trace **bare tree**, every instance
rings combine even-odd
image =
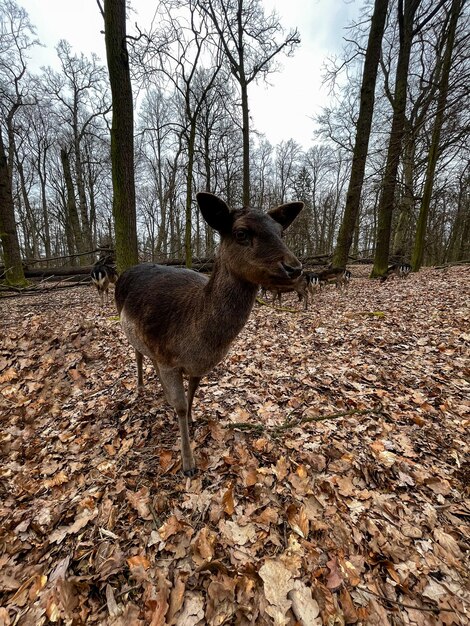
[[[423,0],[398,0],[397,13],[399,32],[399,48],[396,68],[393,100],[393,115],[379,205],[376,244],[372,276],[382,276],[386,270],[388,265],[391,230],[398,170],[402,149],[402,142],[405,129],[408,77],[412,45],[414,37],[439,11],[447,0],[441,0],[437,4],[433,3],[430,7],[423,4],[424,8],[420,15],[418,12]]]
[[[417,228],[412,260],[413,271],[418,271],[423,263],[424,246],[429,210],[434,182],[435,172],[439,154],[441,132],[443,125],[448,95],[450,73],[452,64],[457,23],[465,0],[452,0],[449,15],[449,22],[445,48],[440,69],[439,92],[437,103],[437,109],[431,139],[422,200],[417,224]]]
[[[165,86],[171,84],[175,91],[183,115],[180,121],[181,135],[184,140],[187,159],[186,170],[185,229],[185,258],[187,267],[192,267],[192,231],[193,175],[195,156],[197,123],[203,105],[214,85],[221,66],[220,55],[215,54],[216,50],[211,50],[208,44],[210,34],[206,25],[207,17],[198,11],[197,0],[187,0],[183,3],[178,2],[162,5],[159,23],[159,30],[146,36],[145,54],[141,53],[147,77],[151,71],[149,64],[163,77]],[[172,11],[176,6],[185,11],[174,16]]]
[[[126,34],[126,0],[104,0],[104,10],[100,0],[96,0],[103,16],[105,24],[105,37],[107,60],[112,97],[111,155],[113,188],[113,210],[116,244],[116,259],[119,272],[138,262],[134,162],[134,120],[132,90]]]
[[[226,58],[233,76],[239,86],[242,112],[243,164],[243,205],[250,205],[250,132],[248,92],[249,85],[258,78],[264,78],[271,72],[275,71],[274,59],[284,50],[289,56],[300,42],[299,32],[295,28],[283,40],[278,37],[284,32],[275,12],[265,16],[261,0],[198,0],[200,10],[209,16],[216,30],[220,47]]]
[[[333,259],[333,266],[338,267],[344,267],[347,261],[358,219],[361,195],[363,183],[374,108],[376,82],[383,34],[388,7],[388,0],[375,0],[364,64],[360,97],[360,106],[356,129],[355,144],[345,208]]]
[[[35,38],[35,29],[31,24],[27,13],[12,0],[1,0],[0,5],[0,235],[3,251],[6,283],[20,285],[25,283],[20,247],[15,217],[12,190],[16,130],[14,124],[15,116],[21,107],[32,103],[29,93],[29,84],[26,73],[27,53],[39,42]]]

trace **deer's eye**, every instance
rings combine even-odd
[[[250,241],[250,234],[248,230],[244,229],[237,229],[234,233],[235,240],[240,244],[243,245],[249,245]]]

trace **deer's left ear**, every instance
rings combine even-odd
[[[197,201],[202,214],[205,220],[209,225],[220,233],[230,232],[232,225],[233,217],[227,204],[217,196],[208,192],[198,192],[196,195]]]
[[[277,222],[282,226],[283,230],[287,229],[290,225],[296,218],[304,206],[303,202],[298,201],[284,204],[277,207],[268,211],[268,214]]]

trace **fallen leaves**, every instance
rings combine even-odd
[[[195,400],[193,437],[200,474],[192,480],[182,479],[177,422],[166,403],[150,365],[146,363],[147,388],[137,397],[133,359],[115,318],[102,316],[93,294],[79,290],[0,301],[0,320],[7,320],[0,350],[1,460],[0,541],[0,624],[71,623],[168,626],[370,625],[463,626],[469,622],[470,476],[468,431],[470,423],[468,268],[460,267],[441,272],[426,270],[405,280],[381,284],[356,276],[345,295],[325,288],[306,312],[291,313],[258,306],[224,362],[203,384]]]

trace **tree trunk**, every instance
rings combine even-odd
[[[76,185],[78,197],[78,203],[81,222],[82,239],[85,250],[91,250],[93,247],[92,234],[86,198],[84,178],[82,160],[80,150],[80,145],[78,137],[75,137],[74,142],[75,169],[76,179]],[[89,262],[90,258],[85,261]]]
[[[438,160],[440,139],[448,93],[450,72],[452,64],[452,56],[458,19],[462,6],[462,0],[453,0],[450,11],[450,19],[440,81],[436,116],[434,122],[428,159],[422,200],[418,220],[412,259],[413,271],[418,271],[423,263],[424,248],[430,203],[432,195],[436,165]]]
[[[242,119],[243,160],[243,206],[250,206],[250,139],[249,116],[249,111],[247,85],[244,81],[240,81],[241,93]]]
[[[364,66],[360,99],[360,106],[356,129],[356,135],[351,172],[344,213],[333,258],[333,267],[344,267],[347,262],[355,228],[358,218],[368,148],[374,108],[376,80],[386,17],[388,6],[388,0],[375,0],[374,8],[365,59]]]
[[[464,222],[461,236],[460,241],[460,245],[457,256],[457,261],[462,261],[470,259],[470,204],[467,198],[466,206],[466,210]]]
[[[64,174],[66,189],[66,212],[65,216],[66,222],[69,226],[69,230],[73,235],[73,245],[69,252],[71,255],[75,252],[81,253],[86,251],[84,248],[76,203],[72,177],[71,172],[69,157],[67,150],[62,148],[60,153]],[[76,259],[72,258],[71,263],[73,266],[76,262]],[[81,265],[85,264],[85,260],[82,264]],[[85,257],[80,257],[81,259]]]
[[[111,156],[113,187],[113,209],[117,268],[119,273],[138,262],[134,167],[133,104],[126,36],[126,0],[104,0],[105,39],[107,60],[112,96]]]
[[[38,173],[40,181],[41,197],[41,204],[43,220],[43,236],[42,236],[44,244],[46,258],[52,257],[51,246],[50,228],[49,221],[49,216],[47,206],[46,179],[46,171],[41,169],[41,163],[38,159]]]
[[[4,275],[7,285],[24,286],[26,282],[23,269],[14,211],[14,206],[12,194],[12,188],[11,173],[8,162],[3,141],[3,137],[0,128],[0,237],[2,244],[5,267]]]
[[[414,171],[416,146],[415,143],[415,135],[413,129],[410,129],[404,151],[403,162],[404,190],[400,205],[400,211],[394,237],[393,246],[393,257],[400,257],[403,261],[409,252],[409,233],[411,217],[414,204]]]
[[[192,264],[192,189],[193,175],[194,157],[196,128],[196,118],[194,117],[190,122],[190,132],[187,149],[188,149],[188,160],[186,174],[186,195],[185,218],[185,253],[186,267],[191,268]]]
[[[421,0],[404,0],[405,6],[403,11],[403,0],[398,1],[398,17],[400,33],[400,45],[396,73],[393,106],[393,116],[384,175],[378,212],[376,245],[372,277],[382,276],[387,269],[389,257],[392,218],[395,198],[396,180],[401,153],[402,141],[404,131],[407,96],[408,75],[413,34],[414,17]]]
[[[464,234],[466,218],[470,212],[469,194],[470,180],[464,169],[464,171],[460,179],[459,191],[457,198],[457,205],[455,218],[453,222],[447,250],[446,261],[450,262],[462,260],[459,256],[463,234]]]
[[[27,255],[30,250],[32,254],[32,258],[37,258],[40,254],[39,249],[38,230],[38,226],[29,198],[26,185],[26,180],[24,172],[23,164],[19,157],[16,147],[14,145],[15,158],[19,181],[21,196],[23,200],[25,221],[30,226],[24,230],[28,232],[28,237],[30,241],[24,241],[24,248]]]

